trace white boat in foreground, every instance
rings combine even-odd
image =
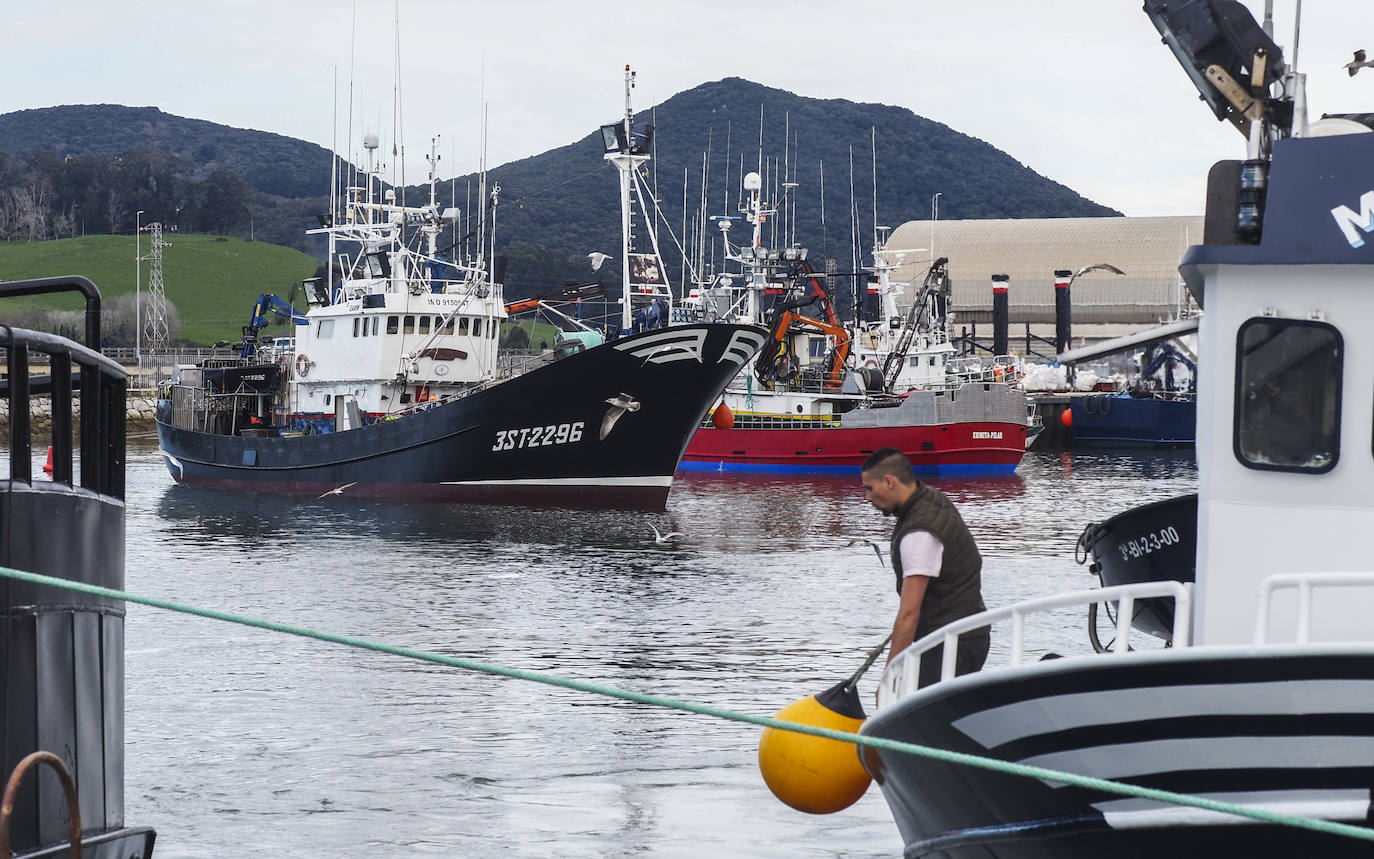
[[[1245,808],[1368,828],[1374,818],[1374,569],[1367,538],[1374,526],[1374,290],[1374,137],[1366,117],[1306,122],[1301,82],[1241,4],[1147,0],[1146,9],[1218,115],[1250,129],[1248,159],[1216,165],[1209,179],[1206,239],[1185,254],[1180,270],[1205,311],[1200,328],[1196,582],[1182,575],[1041,599],[965,619],[915,644],[891,663],[881,681],[878,710],[862,733],[1070,773],[1192,795]],[[909,857],[1368,856],[1374,851],[1367,839],[880,750],[866,750],[863,757],[892,810]],[[1052,654],[1033,651],[1024,632],[1049,610],[1114,603],[1116,644],[1106,653]],[[981,673],[957,677],[947,662],[943,681],[917,689],[920,653],[992,624],[995,655]],[[1137,604],[1162,598],[1173,601],[1171,647],[1144,648],[1149,637],[1131,628]],[[1168,551],[1177,532],[1147,516],[1139,534],[1118,534],[1117,550],[1137,557]],[[1246,85],[1225,85],[1221,75],[1248,83],[1257,65],[1267,86],[1252,108],[1245,107]],[[1210,50],[1204,61],[1190,56],[1195,44]],[[1226,45],[1243,45],[1228,62]]]

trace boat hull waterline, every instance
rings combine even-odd
[[[1282,813],[1366,825],[1370,817],[1374,726],[1348,706],[1355,697],[1374,695],[1374,656],[1313,644],[1307,653],[1282,656],[1235,647],[1050,661],[999,677],[995,670],[935,685],[872,717],[861,730],[864,734],[1204,797]],[[907,856],[998,857],[1005,859],[1188,855],[1368,855],[1369,842],[1257,822],[1232,815],[1150,801],[879,750],[864,750],[865,764],[880,785],[899,825]],[[1334,701],[1327,693],[1336,687],[1348,690]]]
[[[182,484],[298,494],[334,494],[355,497],[543,505],[663,509],[678,462],[710,405],[762,343],[764,332],[756,327],[716,323],[647,332],[622,338],[398,419],[381,421],[345,432],[289,437],[253,437],[212,434],[173,424],[170,401],[160,401],[157,424],[162,451],[173,479]],[[628,409],[612,403],[625,394]]]
[[[1197,403],[1191,399],[1134,398],[1128,395],[1091,395],[1087,397],[1074,397],[1071,403],[1073,433],[1076,442],[1083,447],[1158,447],[1165,448],[1194,446],[1196,441]]]
[[[875,451],[884,447],[897,447],[910,458],[916,471],[924,474],[1013,475],[1025,452],[1026,425],[996,422],[975,422],[924,426],[916,425],[854,428],[780,429],[753,428],[739,429],[700,428],[690,444],[681,464],[681,470],[745,470],[752,471],[857,473],[866,459]]]

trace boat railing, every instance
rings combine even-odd
[[[498,357],[497,370],[497,379],[507,379],[516,377],[556,359],[552,350],[543,351],[523,350],[509,350],[504,352]]]
[[[1264,579],[1260,584],[1254,640],[1255,645],[1269,644],[1270,630],[1271,601],[1276,592],[1287,590],[1297,590],[1297,599],[1295,643],[1301,644],[1310,642],[1313,610],[1313,593],[1317,588],[1374,587],[1374,571],[1348,572],[1308,572],[1273,574]]]
[[[828,429],[842,426],[840,419],[832,415],[787,415],[740,413],[736,412],[733,428],[744,430],[762,429],[771,430]],[[708,412],[703,419],[701,428],[714,427],[712,413]]]
[[[124,368],[98,352],[60,336],[0,325],[0,343],[8,354],[2,393],[8,397],[10,480],[32,483],[33,440],[30,396],[49,394],[51,398],[51,481],[71,487],[78,486],[73,461],[73,436],[79,436],[79,486],[121,500],[124,496],[124,461],[127,379]],[[49,377],[30,378],[29,369],[34,354],[44,354],[49,361]],[[19,286],[69,280],[55,278],[44,281],[15,282],[4,286]],[[79,397],[79,415],[73,415],[73,396]]]
[[[1064,593],[1020,602],[966,617],[947,625],[915,642],[893,659],[880,680],[878,704],[881,708],[900,699],[918,689],[921,657],[926,653],[943,645],[940,682],[954,678],[958,643],[960,636],[1010,621],[1011,639],[1005,667],[1019,666],[1025,661],[1027,618],[1033,615],[1080,606],[1085,607],[1103,603],[1117,603],[1115,647],[1105,654],[1124,654],[1130,651],[1135,602],[1143,599],[1172,597],[1175,603],[1172,647],[1189,647],[1191,622],[1191,584],[1169,580],[1129,584]]]
[[[775,394],[790,393],[798,393],[862,399],[863,395],[844,393],[841,386],[827,384],[822,381],[803,379],[792,382],[776,380],[771,383],[771,387],[767,387],[761,383],[741,381],[746,377],[742,374],[734,379],[726,389],[732,393],[749,393],[756,394],[767,392]]]

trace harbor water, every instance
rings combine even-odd
[[[901,841],[876,785],[852,808],[831,816],[802,815],[772,798],[757,771],[758,727],[428,664],[130,604],[127,617],[126,820],[157,828],[159,859],[262,855],[308,857],[498,856],[895,856]],[[889,630],[896,604],[891,570],[858,535],[885,545],[891,522],[866,504],[857,477],[680,473],[663,514],[362,502],[343,497],[303,500],[174,486],[154,448],[131,441],[127,477],[127,588],[137,594],[764,715],[846,678]],[[1095,584],[1072,550],[1082,527],[1138,504],[1196,490],[1193,453],[1029,453],[1015,477],[933,481],[959,504],[984,551],[984,596],[990,606]],[[1088,647],[1083,612],[1074,610],[1033,631],[1029,651],[1082,652]],[[685,536],[656,544],[651,526]],[[878,668],[860,686],[870,707]]]

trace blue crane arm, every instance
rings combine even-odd
[[[291,305],[274,295],[265,293],[260,295],[254,307],[253,316],[249,325],[256,330],[267,326],[269,322],[267,315],[268,311],[273,312],[278,317],[298,325],[308,324],[307,318]]]
[[[1171,359],[1183,364],[1188,368],[1190,372],[1196,373],[1196,364],[1174,346],[1166,342],[1160,344],[1156,347],[1158,350],[1154,357],[1142,371],[1142,375],[1147,376],[1151,375],[1161,368],[1165,362]]]
[[[298,325],[308,325],[307,317],[298,311],[289,303],[272,294],[262,293],[255,303],[249,323],[244,328],[240,356],[244,358],[250,358],[256,350],[257,342],[257,332],[268,326],[271,320],[269,313],[284,321],[289,321]]]

